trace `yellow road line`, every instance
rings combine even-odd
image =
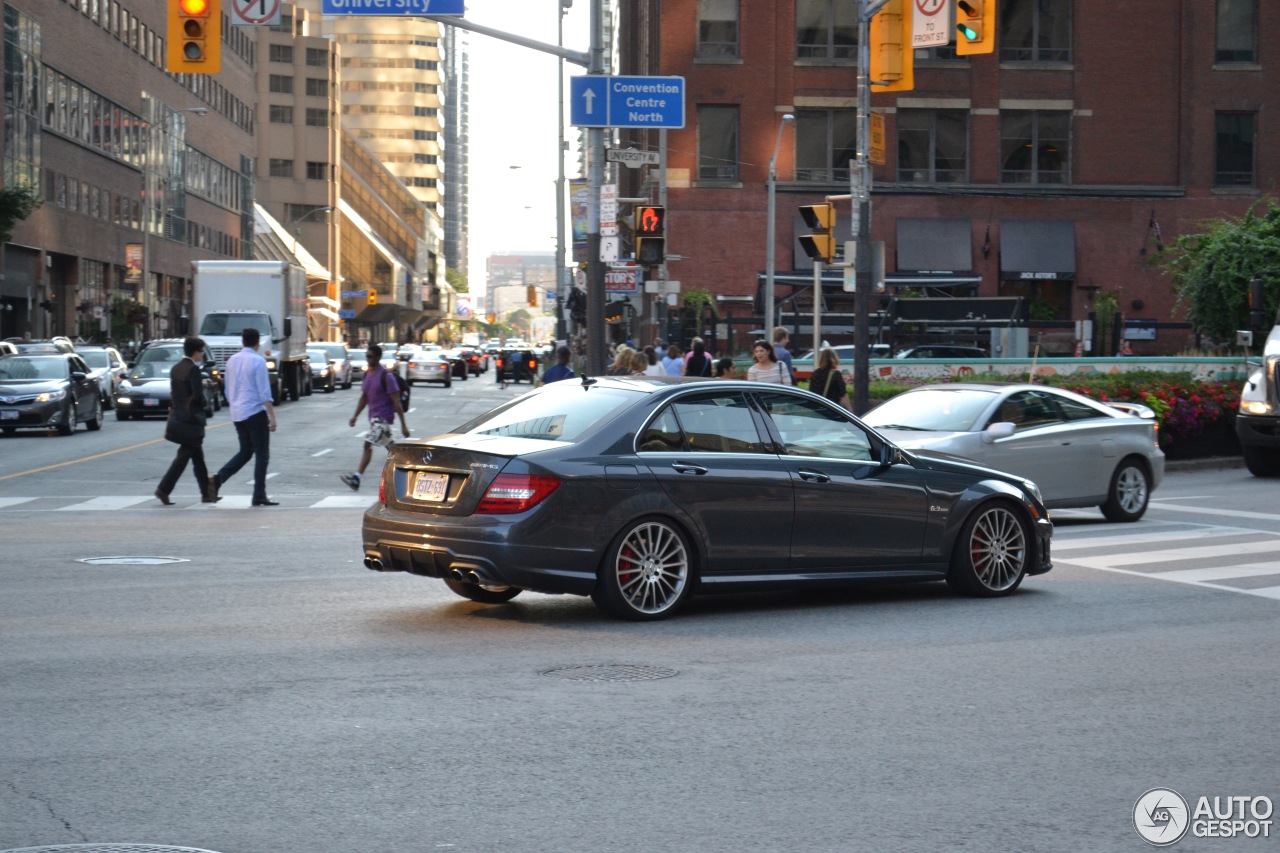
[[[86,457],[71,460],[35,469],[13,473],[8,475],[0,475],[0,481],[55,470],[67,466],[100,459],[123,452],[139,449],[165,441],[165,439],[160,438],[130,446],[120,448]],[[226,422],[207,427],[208,430],[226,426]]]

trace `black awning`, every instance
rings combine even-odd
[[[973,268],[971,223],[966,219],[913,218],[898,218],[897,223],[897,252],[896,269],[899,274],[909,273],[943,275],[970,272]]]
[[[395,318],[397,306],[393,304],[378,304],[365,307],[351,322],[359,324],[371,325],[390,322]]]
[[[1073,281],[1076,274],[1074,221],[1009,220],[1000,222],[1000,267],[1002,280],[1024,280]]]

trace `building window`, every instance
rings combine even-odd
[[[328,63],[327,57],[328,51],[317,48],[306,48],[305,60],[306,66],[315,67],[327,67]]]
[[[739,53],[739,15],[738,0],[698,0],[698,34],[697,55],[701,57],[737,57]]]
[[[272,62],[293,64],[293,48],[291,45],[277,44],[269,44],[269,61]]]
[[[1254,185],[1254,164],[1256,115],[1252,113],[1216,113],[1215,118],[1215,162],[1214,187],[1249,187]]]
[[[796,24],[796,58],[801,59],[826,59],[849,60],[856,59],[858,26],[857,15],[858,4],[840,0],[796,0],[795,8]]]
[[[271,158],[269,161],[269,175],[272,177],[293,177],[293,167],[294,161],[290,159],[281,159]]]
[[[1256,63],[1257,0],[1217,0],[1215,63]]]
[[[306,96],[328,97],[330,92],[329,80],[320,78],[307,78],[306,83]]]
[[[738,156],[739,110],[738,106],[717,106],[699,105],[697,109],[697,125],[698,181],[733,182],[738,181]]]
[[[269,106],[269,123],[293,124],[293,108],[290,106],[273,104]]]
[[[317,127],[328,127],[329,123],[328,118],[329,114],[326,109],[306,108],[305,120],[306,126]]]
[[[1027,184],[1067,184],[1070,179],[1070,114],[1066,112],[1032,111],[1007,111],[1000,114],[1001,148],[1001,182]]]
[[[1071,59],[1071,16],[1072,0],[1024,0],[1024,2],[1006,2],[999,5],[1000,28],[998,34],[1001,61],[1043,63],[1069,63]]]
[[[326,180],[328,176],[328,168],[327,163],[323,162],[308,161],[306,164],[306,178],[309,180]]]
[[[851,161],[856,157],[856,110],[797,110],[796,115],[796,180],[826,183],[849,180]]]
[[[288,94],[292,94],[294,90],[294,79],[292,76],[280,75],[269,75],[269,91],[273,93]]]
[[[967,181],[968,146],[967,113],[962,110],[922,110],[900,109],[897,114],[897,155],[898,165],[897,180],[901,182],[924,183],[962,183]]]

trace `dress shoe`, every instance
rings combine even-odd
[[[260,500],[252,500],[252,506],[278,506],[280,502],[265,498]]]
[[[170,506],[175,504],[169,499],[169,495],[159,489],[154,492],[154,495],[163,505]]]
[[[208,486],[207,497],[212,500],[208,502],[215,502],[219,499],[218,494],[220,488],[221,482],[219,475],[215,474],[209,476],[208,481]]]
[[[201,502],[204,503],[215,503],[221,500],[221,496],[206,494],[202,495]]]

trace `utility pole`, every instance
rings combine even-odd
[[[853,388],[852,407],[855,414],[862,415],[869,409],[870,295],[873,284],[869,275],[859,275],[856,264],[864,259],[870,274],[870,229],[872,174],[869,158],[870,134],[870,21],[874,14],[885,4],[886,0],[860,0],[857,84],[857,168],[851,171],[852,235],[857,246],[854,273],[856,283],[855,302]]]
[[[604,375],[606,355],[604,310],[605,306],[605,270],[601,255],[601,222],[600,218],[601,192],[604,181],[604,128],[590,127],[588,133],[589,157],[588,171],[587,238],[587,342],[586,367],[588,375]],[[602,38],[603,13],[601,0],[592,0],[590,11],[589,60],[588,75],[601,75],[605,74]]]

